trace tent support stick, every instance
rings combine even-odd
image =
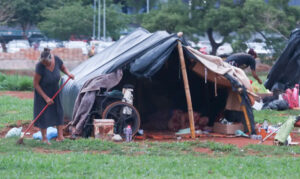
[[[190,124],[191,134],[191,138],[195,138],[195,130],[194,119],[192,103],[190,91],[188,80],[188,78],[186,68],[185,61],[183,53],[182,46],[181,42],[178,39],[178,50],[180,59],[181,69],[182,74],[183,78],[184,85],[186,97],[188,109],[189,120]]]
[[[249,134],[251,135],[252,131],[251,127],[250,122],[246,108],[246,106],[242,104],[242,100],[240,95],[239,93],[238,97],[241,104],[241,105],[244,115],[248,129]]]

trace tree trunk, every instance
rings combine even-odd
[[[0,41],[2,48],[3,52],[7,53],[5,52],[7,52],[6,44],[2,36],[0,36]]]
[[[26,32],[27,30],[29,25],[25,23],[26,24],[21,24],[22,29],[23,33],[22,36],[23,34],[23,39],[28,39],[27,34],[26,36]]]
[[[217,55],[216,54],[218,47],[220,47],[223,43],[224,42],[218,43],[216,42],[213,36],[213,30],[212,28],[208,28],[207,30],[207,34],[211,45],[212,46],[212,50],[211,54],[213,55]]]

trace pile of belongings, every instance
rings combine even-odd
[[[183,112],[182,110],[173,110],[172,116],[168,122],[168,129],[172,131],[177,131],[180,129],[190,128],[189,116],[187,112]],[[201,114],[197,112],[194,112],[194,118],[195,130],[200,129],[202,130],[207,124],[209,120],[209,118],[205,116],[201,116]]]
[[[263,105],[262,109],[282,110],[284,110],[298,108],[299,106],[299,86],[297,83],[294,88],[290,89],[286,89],[285,93],[279,94],[276,91],[273,96],[269,97],[265,97],[263,100]]]

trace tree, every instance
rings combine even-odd
[[[288,6],[288,1],[282,0],[269,0],[269,4],[262,0],[242,0],[238,1],[228,0],[217,1],[217,0],[206,1],[193,1],[192,11],[193,16],[192,17],[195,22],[198,20],[197,28],[202,32],[207,34],[212,47],[212,54],[216,54],[217,48],[225,42],[232,42],[234,39],[234,46],[236,50],[243,50],[247,47],[243,43],[249,39],[253,33],[259,33],[264,37],[268,44],[271,44],[276,41],[269,42],[271,38],[266,34],[274,33],[281,34],[281,36],[286,38],[296,21],[297,17],[299,20],[299,12],[296,8]],[[216,42],[213,36],[213,32],[219,32],[224,37],[221,42]]]
[[[64,40],[69,39],[70,35],[82,35],[91,36],[92,30],[93,15],[93,11],[92,6],[88,5],[84,5],[80,1],[76,1],[72,2],[61,5],[58,9],[48,8],[43,11],[43,16],[44,20],[37,26],[50,37],[58,38]],[[128,22],[128,19],[126,15],[121,13],[119,6],[109,3],[107,4],[106,13],[107,35],[108,35],[116,39],[119,38],[119,33],[122,28],[125,28]]]
[[[253,33],[259,33],[264,39],[266,43],[268,48],[272,49],[275,53],[275,56],[279,55],[284,47],[285,42],[288,38],[291,31],[295,26],[299,17],[300,9],[296,7],[292,7],[288,5],[288,1],[276,0],[271,0],[267,3],[261,0],[260,1],[254,0],[249,0],[244,3],[243,12],[241,16],[245,24],[239,28],[237,32],[250,34]]]
[[[227,42],[231,42],[235,37],[231,36],[232,33],[237,31],[242,25],[243,21],[241,18],[241,13],[243,6],[244,1],[222,0],[223,1],[214,0],[209,1],[197,1],[192,4],[192,20],[196,22],[195,26],[199,29],[199,34],[203,35],[206,33],[210,42],[212,47],[212,51],[211,53],[215,55],[217,51],[218,47],[220,47],[223,43]],[[224,37],[220,42],[217,42],[213,36],[214,32],[217,32]]]
[[[8,3],[9,2],[3,1],[1,0],[0,3],[0,25],[3,24],[5,24],[12,19],[13,15],[14,15],[13,6]]]
[[[14,13],[13,17],[9,20],[6,22],[10,25],[16,25],[16,24],[20,25],[23,31],[23,34],[24,38],[27,38],[26,33],[29,28],[37,23],[41,20],[42,20],[41,12],[47,7],[51,7],[55,5],[56,0],[37,0],[39,1],[33,0],[15,0],[11,1],[7,1],[10,6],[13,7],[13,11]]]
[[[8,2],[4,1],[0,1],[0,25],[5,24],[13,18],[14,13],[13,8]],[[1,34],[0,36],[0,41],[3,51],[6,52],[7,50],[5,42]]]
[[[193,22],[189,21],[188,16],[188,8],[187,4],[183,4],[181,0],[169,0],[167,4],[161,4],[160,9],[158,10],[153,10],[148,14],[143,14],[142,18],[141,19],[141,26],[151,31],[164,30],[165,30],[170,33],[176,33],[180,31],[184,32],[184,34],[192,34],[196,29],[193,28],[192,25]]]

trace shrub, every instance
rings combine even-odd
[[[19,91],[29,91],[33,90],[33,82],[32,77],[27,76],[13,75],[7,75],[0,73],[0,90],[4,90]]]

